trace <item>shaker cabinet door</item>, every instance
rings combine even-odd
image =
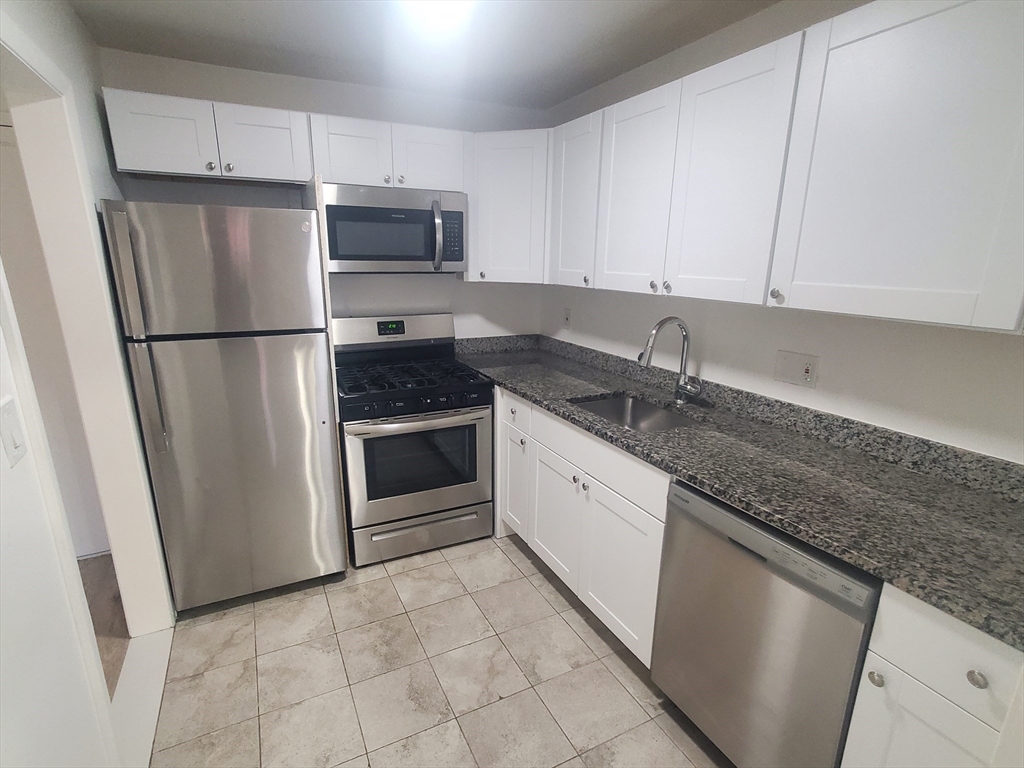
[[[597,231],[596,288],[660,294],[666,253],[674,160],[679,112],[681,81],[676,81],[605,108]]]
[[[664,290],[675,295],[760,304],[764,301],[772,250],[802,37],[802,32],[683,78]]]
[[[806,33],[770,288],[779,292],[768,304],[898,319],[1004,329],[1018,326],[1024,295],[1024,6],[1018,2],[897,2],[872,3],[810,28]]]
[[[533,499],[533,518],[530,522],[528,544],[573,592],[577,591],[579,572],[581,524],[585,502],[582,490],[583,472],[535,441],[531,444],[530,465],[530,493]]]
[[[499,496],[498,500],[499,518],[505,522],[525,541],[529,541],[528,527],[530,498],[529,455],[529,440],[524,433],[507,423],[501,422],[499,427],[500,443],[498,455],[499,467]]]
[[[548,139],[547,129],[509,132],[477,134],[474,138],[474,194],[470,209],[470,235],[474,244],[470,252],[475,265],[471,271],[473,277],[492,282],[543,283],[544,260]]]
[[[594,287],[603,112],[596,112],[555,128],[554,137],[550,253],[552,282],[564,285]]]
[[[578,596],[646,667],[650,666],[664,527],[663,523],[588,476],[583,490],[586,501],[582,530],[582,544]]]
[[[392,124],[392,136],[394,179],[394,187],[449,191],[465,191],[464,164],[464,143],[466,134],[460,131],[408,125]]]
[[[392,135],[390,123],[355,118],[310,114],[310,121],[314,168],[320,175],[325,183],[393,187]]]
[[[874,653],[868,651],[857,694],[842,762],[843,768],[980,768],[987,765],[999,739],[997,732]]]
[[[117,169],[123,171],[214,176],[222,175],[213,104],[208,101],[104,88],[103,92]]]
[[[307,181],[313,176],[308,113],[223,103],[214,103],[214,109],[224,177],[288,181]]]

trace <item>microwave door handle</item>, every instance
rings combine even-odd
[[[435,251],[433,265],[433,271],[440,271],[442,266],[443,246],[443,225],[439,200],[434,199],[431,204],[431,208],[433,213],[435,228]]]

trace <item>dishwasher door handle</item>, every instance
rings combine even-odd
[[[728,542],[762,563],[768,563],[767,558],[732,538],[730,537],[726,537]]]

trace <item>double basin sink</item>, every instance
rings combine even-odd
[[[619,426],[642,433],[654,433],[697,424],[693,419],[673,411],[657,406],[635,397],[625,395],[581,402],[570,401],[579,407]]]

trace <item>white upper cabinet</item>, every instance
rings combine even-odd
[[[802,39],[802,32],[687,76],[682,79],[680,114],[663,291],[677,295],[760,304],[764,302],[769,269]]]
[[[465,134],[459,131],[392,123],[392,144],[394,179],[393,186],[433,190],[465,191],[464,169],[464,146]]]
[[[326,183],[359,185],[364,186],[393,186],[392,134],[391,123],[344,117],[311,114],[310,122],[314,167]]]
[[[479,134],[474,137],[474,172],[473,199],[470,206],[470,236],[474,245],[471,250],[471,278],[499,282],[543,283],[544,261],[548,138],[547,129]]]
[[[867,5],[811,28],[806,34],[770,288],[780,293],[769,304],[909,320],[1006,329],[1019,324],[1024,287],[1024,2],[922,2],[901,0]]]
[[[267,108],[221,103],[213,103],[223,175],[244,178],[304,182],[313,176],[310,143],[310,134],[307,113]]]
[[[213,102],[105,88],[103,92],[117,169],[121,171],[217,176],[221,176],[221,169]]]
[[[595,283],[598,288],[660,294],[666,253],[674,160],[679,112],[681,81],[675,81],[605,109],[600,184]]]
[[[599,112],[577,119],[554,129],[550,243],[550,272],[551,282],[564,285],[593,287],[595,279],[595,266],[603,113]]]

